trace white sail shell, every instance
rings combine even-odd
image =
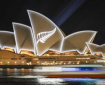
[[[16,51],[15,45],[16,46],[15,42],[14,33],[13,32],[5,31],[0,31],[0,45],[1,49],[4,49],[4,47],[7,47],[15,49],[13,50]]]
[[[34,48],[34,44],[32,34],[31,27],[28,26],[23,24],[17,23],[13,23],[13,27],[15,36],[16,46],[18,52],[19,54],[21,50],[25,50],[34,52],[35,53],[36,53]]]
[[[86,42],[91,43],[91,42],[94,38],[97,32],[95,31],[81,31],[73,33],[68,36],[65,37],[62,44],[62,51],[60,52],[64,53],[65,52],[76,51],[81,54],[85,54],[84,53],[87,47]],[[68,44],[68,45],[67,46],[67,44]]]
[[[35,46],[37,53],[37,55],[41,56],[43,54],[48,51],[50,47],[54,45],[55,43],[65,37],[63,35],[62,33],[58,27],[49,19],[43,15],[39,13],[34,11],[28,10],[28,13],[32,27],[34,38],[34,43],[37,45]],[[48,35],[44,36],[43,35],[47,33],[48,32],[49,32]],[[43,37],[43,38],[40,36],[41,34]],[[56,31],[55,29],[56,27]],[[49,34],[50,33],[52,34]]]
[[[100,53],[104,56],[102,57],[105,57],[105,44],[101,45],[99,45],[92,43],[86,43],[92,55],[93,54],[94,55],[96,53]]]

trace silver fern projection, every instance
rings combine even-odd
[[[45,41],[49,38],[56,32],[56,28],[53,29],[55,30],[45,32],[41,32],[37,34],[37,41],[38,39],[37,44],[40,43],[38,42],[45,43]]]
[[[97,32],[95,31],[88,30],[76,32],[71,34],[67,36],[65,36],[65,35],[61,29],[49,19],[45,16],[37,12],[30,10],[27,11],[28,13],[31,24],[31,27],[28,26],[23,24],[17,23],[13,23],[13,25],[14,33],[10,34],[7,32],[6,31],[4,36],[1,30],[0,33],[0,42],[1,50],[4,47],[9,47],[14,49],[16,53],[20,53],[23,50],[34,52],[34,55],[36,55],[40,56],[44,54],[45,53],[50,50],[51,51],[55,51],[61,53],[76,51],[77,52],[80,54],[84,54],[89,51],[87,50],[88,48],[91,52],[92,49],[89,49],[90,44],[88,47],[86,43],[92,43],[94,39]],[[9,43],[8,40],[10,35],[12,35],[11,40],[11,42],[9,39]],[[105,53],[105,50],[104,50],[100,52]],[[5,45],[4,41],[6,41],[7,42]],[[105,48],[105,46],[103,46],[103,49]],[[8,36],[5,36],[5,35],[7,35],[8,33]],[[3,38],[4,37],[6,38]]]
[[[55,24],[49,19],[45,16],[37,12],[30,10],[28,10],[28,13],[32,28],[33,33],[33,37],[36,51],[37,55],[41,56],[42,55],[50,49],[52,45],[53,46],[55,44],[57,44],[55,43],[62,39],[64,38],[64,37],[61,31],[57,25]],[[48,39],[44,42],[46,43],[38,43],[37,45],[37,34],[43,32],[51,31],[55,29],[53,28],[56,28],[56,32]],[[59,46],[60,48],[60,45]]]

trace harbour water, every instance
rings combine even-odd
[[[41,76],[39,72],[39,74],[34,72],[34,69],[25,69],[21,68],[23,69],[19,69],[13,68],[15,69],[8,69],[10,68],[4,69],[0,68],[0,85],[105,85],[105,79],[100,79],[96,78],[98,79],[88,78],[49,78],[45,76]]]

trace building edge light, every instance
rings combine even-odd
[[[16,51],[19,55],[18,49],[19,51],[18,47],[17,38],[16,37],[16,33],[14,28],[16,28],[14,26],[15,22],[12,22],[12,23],[14,34],[16,46]]]
[[[30,13],[29,15],[30,10],[27,10],[27,11],[29,18],[31,26],[31,30],[34,43],[35,43],[34,48],[34,50],[36,50],[35,54],[36,53],[37,56],[37,49],[38,51],[37,47],[36,38],[35,39],[34,29],[30,15]]]

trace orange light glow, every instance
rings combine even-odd
[[[8,50],[9,51],[14,52],[14,49],[6,47],[5,46],[4,50]]]
[[[95,53],[96,56],[102,56],[102,54],[100,53]]]
[[[25,54],[30,56],[34,56],[34,53],[30,51],[23,50],[19,53],[21,54]]]

